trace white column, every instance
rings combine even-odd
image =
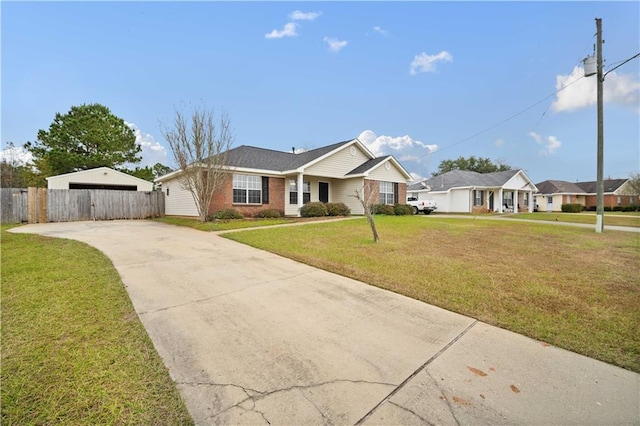
[[[515,190],[514,193],[514,202],[513,209],[514,213],[518,213],[519,199],[519,194],[518,190]]]
[[[504,211],[503,189],[501,186],[498,193],[499,213],[503,213]]]
[[[303,205],[303,173],[298,173],[297,178],[297,202],[298,212],[297,214],[299,218],[300,216],[300,211]]]
[[[531,213],[533,212],[534,202],[533,197],[533,193],[532,191],[528,191],[528,197],[529,201],[528,212]]]

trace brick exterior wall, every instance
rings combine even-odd
[[[369,204],[379,204],[380,200],[379,192],[379,181],[365,179],[365,188],[369,188],[369,191],[374,191]],[[407,184],[405,183],[398,183],[398,204],[406,204]],[[365,197],[368,197],[370,192],[366,191]]]
[[[603,201],[603,206],[613,208],[618,206],[618,195],[604,194]],[[620,195],[621,199],[621,203],[620,206],[636,205],[640,203],[639,197],[630,195]],[[587,195],[585,200],[585,204],[588,209],[590,207],[595,208],[597,205],[597,195]]]
[[[209,207],[209,212],[212,214],[220,210],[231,208],[238,211],[247,217],[252,217],[262,210],[271,209],[278,210],[283,216],[285,202],[284,198],[285,194],[285,178],[269,177],[269,203],[260,205],[236,204],[233,203],[233,178],[231,174],[225,180],[221,190],[215,192]]]

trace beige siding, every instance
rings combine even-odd
[[[376,168],[369,174],[368,179],[391,182],[406,183],[407,181],[403,174],[396,168],[394,164],[390,162],[385,163]],[[385,164],[389,164],[391,169],[387,170],[386,171]]]
[[[339,151],[305,169],[305,174],[310,175],[338,178],[344,177],[344,175],[370,159],[363,151],[359,149],[357,145],[352,145],[350,146],[344,147]],[[351,148],[354,148],[354,154],[351,153]]]
[[[199,216],[195,202],[192,193],[186,189],[184,189],[180,183],[179,179],[174,179],[162,183],[162,189],[165,194],[165,215],[188,216]],[[169,195],[167,195],[167,188],[169,191]]]
[[[355,215],[361,215],[365,213],[361,204],[354,196],[356,190],[362,191],[364,184],[364,178],[354,178],[352,179],[335,181],[335,184],[330,186],[330,199],[334,202],[342,202],[348,206],[351,210],[351,213]]]
[[[69,189],[69,183],[95,184],[104,185],[123,185],[136,186],[138,191],[153,191],[153,183],[145,181],[112,169],[106,168],[99,168],[50,177],[47,181],[48,183],[48,189]]]

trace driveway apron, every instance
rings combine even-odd
[[[139,316],[197,424],[440,424],[517,423],[540,424],[638,424],[640,420],[640,375],[515,334],[439,308],[200,231],[148,221],[108,221],[26,225],[12,230],[83,241],[101,250],[114,262]]]

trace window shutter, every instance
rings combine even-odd
[[[393,185],[393,187],[394,195],[393,193],[394,199],[394,204],[398,204],[399,202],[399,197],[398,190],[399,186],[397,182],[396,181]]]
[[[262,204],[269,204],[269,177],[263,175],[262,180]]]

